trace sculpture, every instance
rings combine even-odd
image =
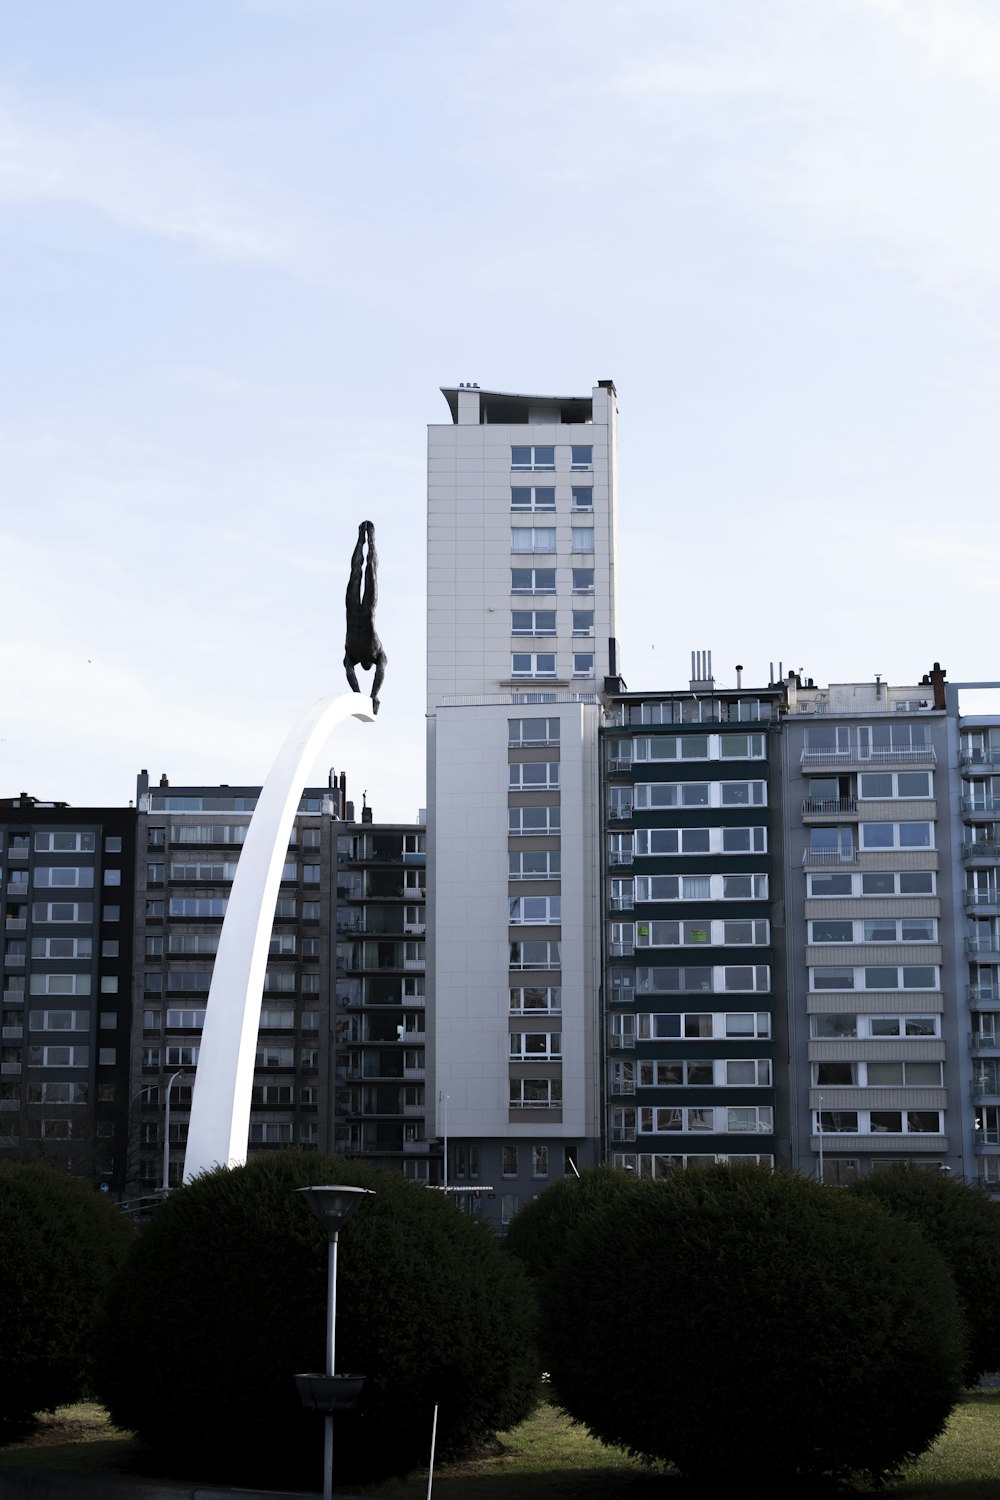
[[[358,538],[352,557],[350,578],[346,595],[346,613],[347,627],[344,664],[348,684],[356,694],[360,691],[354,667],[359,666],[364,670],[375,669],[371,693],[372,706],[376,715],[379,707],[379,691],[383,681],[387,659],[374,625],[374,613],[377,602],[377,554],[374,541],[374,527],[372,521],[364,521],[359,525]],[[367,540],[367,562],[364,557],[364,548]],[[364,571],[364,583],[362,588],[362,571]]]

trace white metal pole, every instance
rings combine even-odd
[[[328,1316],[327,1339],[327,1375],[332,1377],[335,1373],[336,1289],[337,1277],[338,1235],[335,1231],[328,1243]],[[333,1456],[333,1413],[328,1411],[325,1418],[324,1451],[324,1500],[332,1500]]]
[[[179,1070],[172,1075],[167,1084],[166,1091],[164,1126],[163,1165],[163,1176],[162,1189],[165,1196],[169,1192],[170,1111],[170,1100],[171,1092],[174,1082],[183,1075],[183,1070]]]
[[[431,1500],[432,1492],[434,1463],[435,1459],[436,1437],[436,1433],[438,1414],[438,1404],[435,1403],[433,1415],[429,1471],[428,1477],[427,1500]]]
[[[447,1190],[449,1181],[448,1172],[448,1095],[439,1091],[439,1097],[442,1104],[443,1132],[443,1187]]]
[[[824,1181],[823,1129],[822,1126],[822,1115],[823,1095],[818,1095],[817,1125],[818,1127],[818,1179],[821,1185]]]

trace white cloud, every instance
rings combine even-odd
[[[315,225],[310,231],[290,205],[261,202],[259,182],[254,195],[236,192],[223,171],[192,150],[154,138],[141,128],[89,114],[39,122],[23,110],[11,105],[0,107],[0,202],[9,205],[34,201],[85,205],[130,228],[192,246],[209,255],[227,260],[269,263],[300,274],[315,275],[323,263],[317,253]]]

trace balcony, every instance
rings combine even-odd
[[[15,917],[8,914],[5,919],[4,926],[4,931],[25,931],[27,926],[27,921],[25,917]]]
[[[7,1076],[19,1076],[22,1071],[22,1064],[19,1062],[2,1062],[0,1065],[0,1075]]]
[[[816,865],[831,866],[857,866],[859,862],[859,851],[854,847],[831,850],[817,850],[807,849],[802,856],[802,866]]]
[[[610,909],[614,912],[621,912],[634,910],[634,898],[631,894],[626,896],[614,896],[610,898]]]
[[[861,748],[856,746],[847,749],[827,750],[803,748],[799,764],[804,768],[841,768],[906,767],[916,765],[937,765],[936,752],[931,745],[890,748]]]
[[[608,772],[612,774],[627,773],[631,771],[633,762],[630,758],[616,757],[609,757],[607,765]]]
[[[23,1025],[4,1025],[0,1030],[0,1039],[7,1041],[15,1041],[23,1038]]]
[[[994,1052],[1000,1050],[1000,1036],[995,1032],[971,1032],[970,1037],[970,1051],[975,1054]]]
[[[631,867],[635,861],[634,851],[630,849],[626,851],[620,850],[612,851],[609,855],[609,865],[616,868],[625,867]]]
[[[1000,747],[991,747],[960,756],[960,765],[963,772],[970,774],[990,774],[996,767],[1000,766]]]
[[[981,817],[991,819],[1000,813],[1000,797],[990,796],[980,797],[963,797],[961,802],[962,814],[968,818]]]
[[[802,814],[803,820],[815,821],[827,818],[839,818],[845,816],[858,816],[857,800],[855,797],[834,799],[823,799],[805,798],[802,805]]]
[[[967,1002],[970,1006],[991,1005],[1000,1002],[1000,988],[986,984],[971,984],[966,987]]]
[[[967,865],[972,864],[989,864],[1000,863],[1000,843],[992,840],[978,840],[964,843],[961,852],[963,863]]]
[[[631,802],[620,802],[610,806],[608,812],[608,817],[609,821],[625,821],[631,819],[633,815],[633,808]]]
[[[634,941],[630,940],[609,943],[608,949],[610,956],[614,958],[633,957],[635,949]]]
[[[965,939],[965,952],[969,955],[973,955],[1000,963],[1000,935],[994,935],[983,937],[971,937]]]
[[[635,1050],[636,1041],[634,1033],[615,1033],[610,1036],[609,1045],[611,1050]]]
[[[975,910],[979,912],[992,912],[995,908],[998,915],[1000,912],[1000,890],[981,890],[965,890],[964,895],[964,905],[967,910]]]

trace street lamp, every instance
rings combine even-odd
[[[183,1076],[183,1068],[173,1073],[166,1086],[164,1129],[163,1162],[163,1175],[162,1190],[165,1198],[169,1191],[169,1163],[170,1141],[169,1136],[171,1107],[170,1102],[171,1091],[175,1081]]]
[[[296,1380],[304,1405],[325,1412],[324,1471],[324,1500],[332,1500],[333,1411],[353,1408],[363,1385],[364,1376],[335,1375],[336,1298],[338,1239],[340,1230],[365,1196],[375,1196],[373,1191],[351,1186],[325,1185],[297,1189],[326,1231],[328,1238],[327,1356],[325,1377],[312,1374],[297,1375]]]

